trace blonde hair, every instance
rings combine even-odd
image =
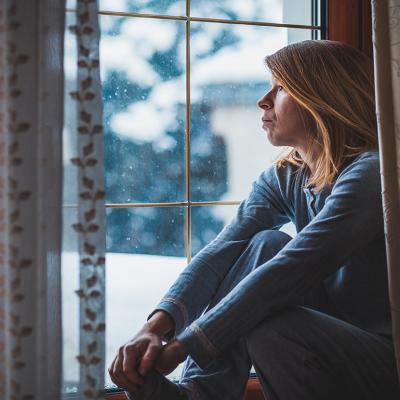
[[[308,40],[284,47],[275,53],[266,57],[265,62],[272,74],[298,103],[309,134],[309,150],[316,145],[318,149],[315,161],[315,171],[308,184],[318,191],[332,184],[342,166],[351,158],[363,152],[378,148],[374,96],[373,69],[371,60],[359,50],[340,42],[324,40]],[[279,167],[288,163],[298,166],[302,170],[308,167],[295,149],[290,148],[275,161]]]

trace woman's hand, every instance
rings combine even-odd
[[[160,355],[162,348],[162,341],[160,336],[150,331],[146,325],[127,343],[120,347],[117,355],[108,370],[112,381],[119,387],[135,393],[144,382],[143,378],[150,369],[152,369],[158,356]]]
[[[112,380],[117,386],[133,392],[137,390],[144,382],[143,378],[154,366],[157,358],[162,350],[162,338],[166,335],[174,331],[174,322],[168,313],[160,310],[154,314],[144,326],[134,337],[134,338],[120,348],[117,355],[108,370]]]
[[[171,373],[177,366],[187,358],[188,354],[181,343],[177,340],[173,340],[163,347],[162,351],[157,360],[155,366],[156,370],[164,375]]]

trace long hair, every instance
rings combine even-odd
[[[378,143],[375,110],[373,76],[373,68],[371,60],[359,50],[340,42],[325,40],[308,40],[286,46],[265,58],[266,65],[273,75],[298,104],[309,135],[309,155],[311,155],[311,149],[317,147],[315,163],[315,171],[308,185],[319,191],[332,184],[342,166],[351,158],[363,152],[378,148]],[[288,163],[298,166],[303,170],[307,165],[295,149],[289,148],[275,161],[279,167]]]

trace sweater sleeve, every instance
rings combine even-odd
[[[312,221],[274,257],[253,271],[214,307],[191,324],[177,337],[192,357],[201,368],[205,367],[216,357],[231,346],[241,337],[249,332],[263,320],[274,313],[288,306],[296,305],[303,295],[341,267],[354,252],[383,234],[383,223],[379,168],[379,158],[367,157],[351,164],[341,173],[326,200],[324,206]]]
[[[276,173],[276,166],[273,165],[263,173],[253,185],[248,198],[241,203],[235,218],[222,231],[218,236],[193,258],[148,318],[152,316],[157,310],[163,310],[169,313],[175,322],[175,332],[171,332],[168,338],[179,334],[185,327],[202,313],[215,293],[220,283],[248,244],[250,240],[257,232],[267,229],[278,229],[289,220],[286,208],[286,203],[280,191]]]

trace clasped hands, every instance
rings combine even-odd
[[[119,348],[119,351],[108,370],[112,381],[119,387],[134,393],[144,384],[144,378],[149,371],[155,369],[164,375],[166,375],[173,371],[179,364],[185,360],[188,355],[183,346],[178,340],[172,340],[165,345],[163,345],[161,336],[153,331],[149,326],[145,325],[129,342]]]

